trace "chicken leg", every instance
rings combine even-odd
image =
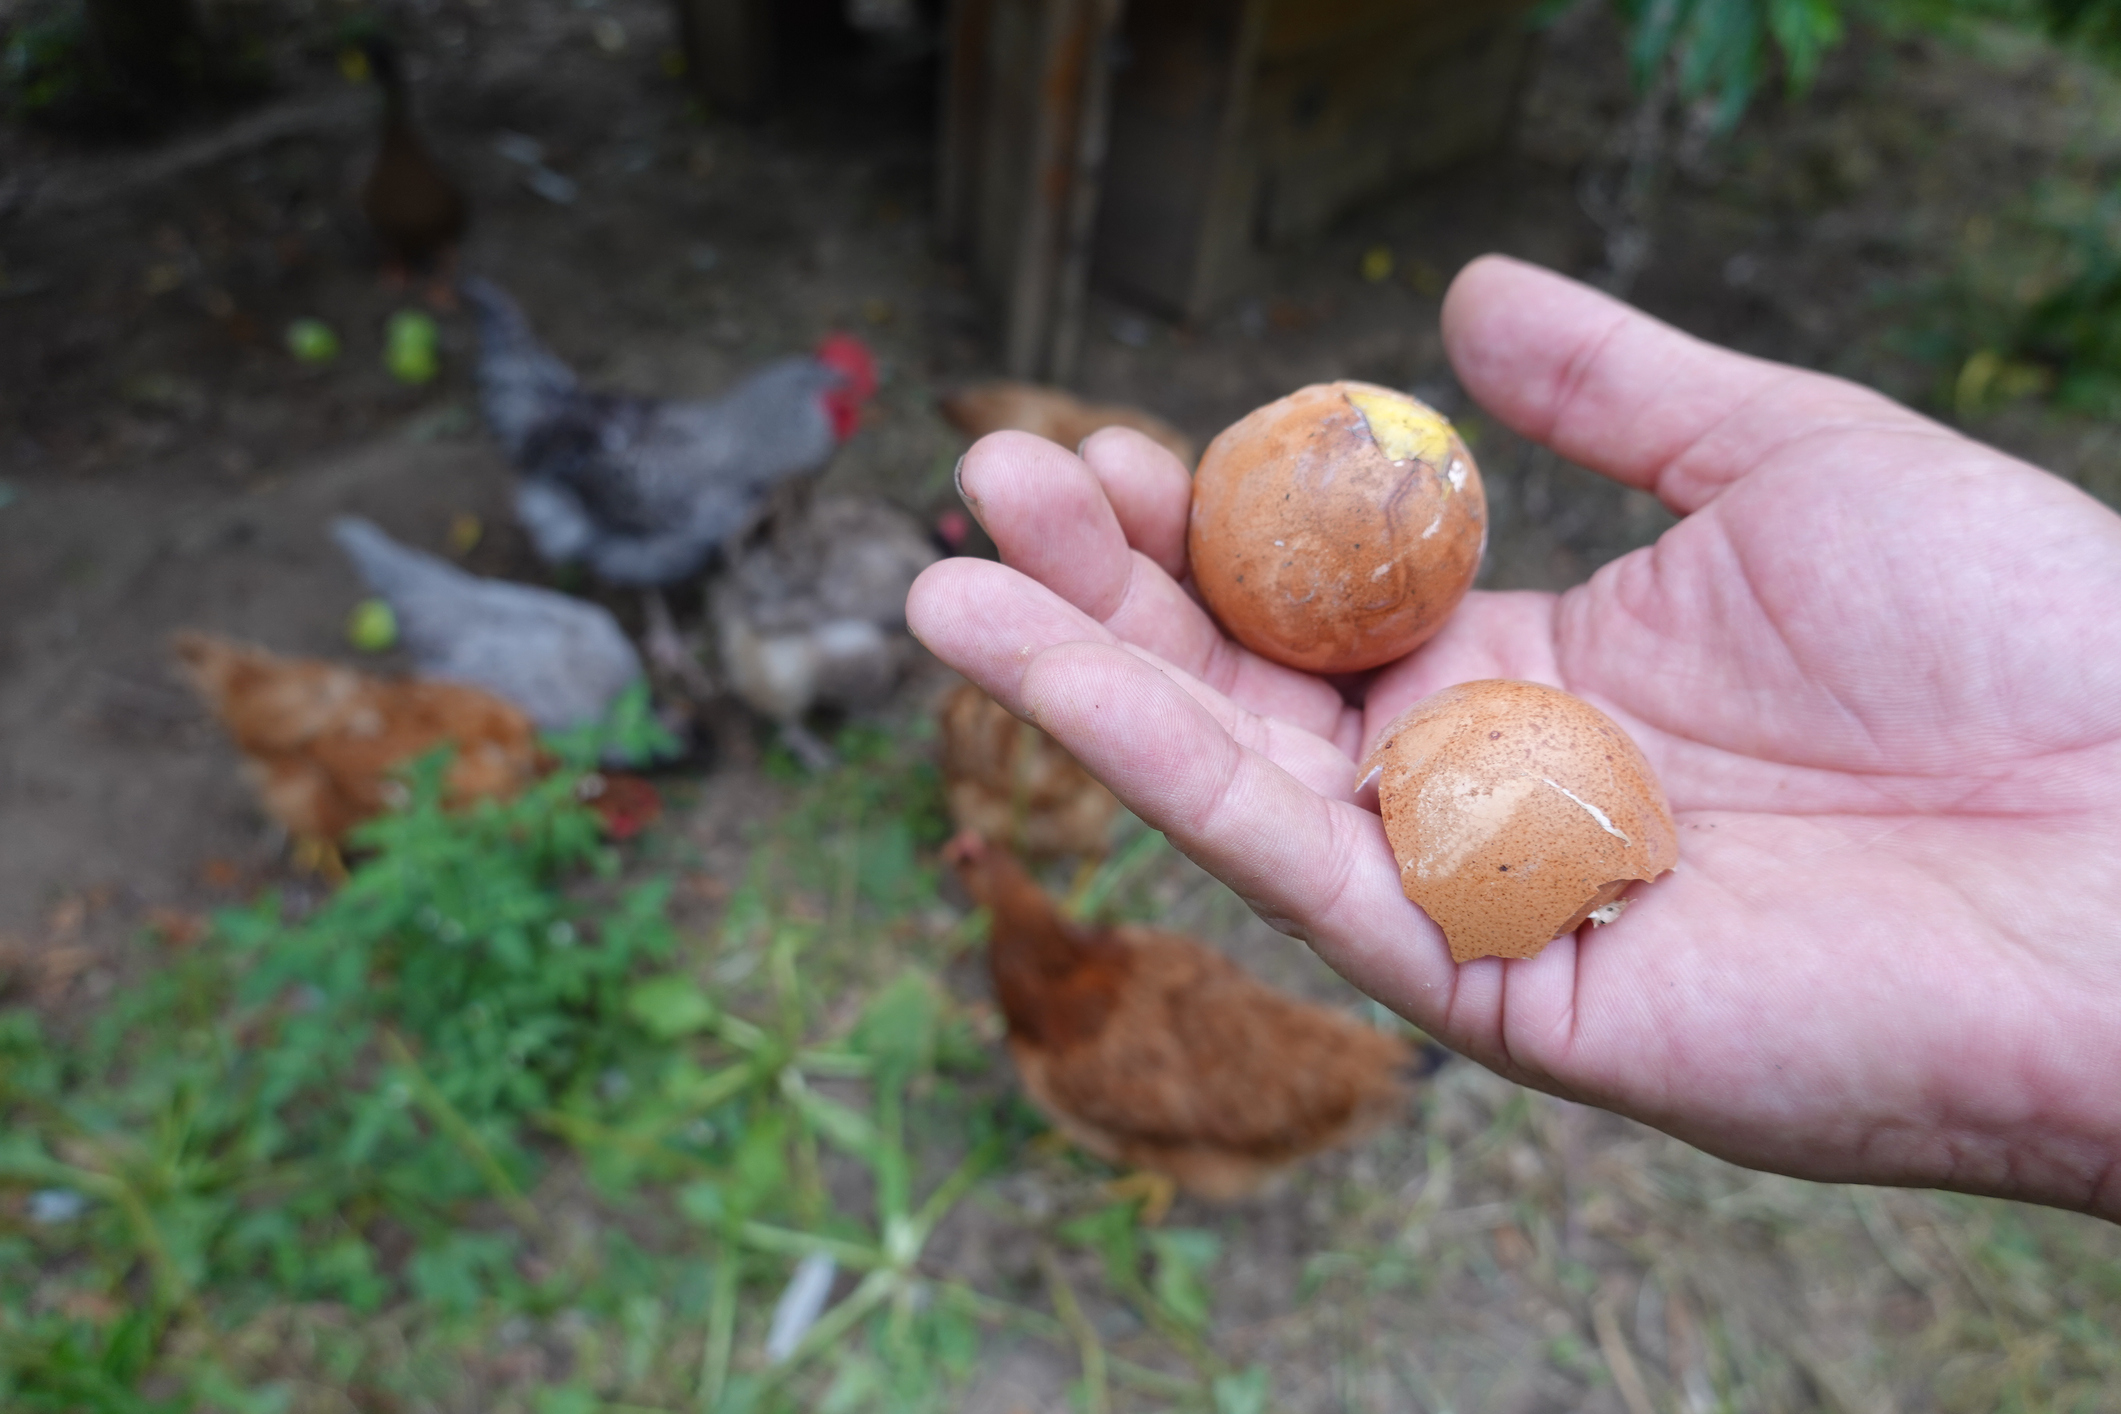
[[[648,660],[692,697],[697,705],[704,705],[716,696],[713,682],[677,631],[671,611],[660,588],[648,588],[643,593],[645,628],[643,647]]]
[[[1139,1201],[1138,1217],[1142,1226],[1160,1226],[1177,1197],[1177,1184],[1170,1176],[1144,1169],[1106,1183],[1103,1187],[1103,1196],[1115,1201]]]

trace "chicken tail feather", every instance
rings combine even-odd
[[[579,390],[579,382],[573,371],[539,342],[525,314],[501,288],[482,277],[466,275],[459,286],[476,313],[481,347],[478,366],[482,408],[493,432],[513,458],[519,458],[536,429],[556,417]]]

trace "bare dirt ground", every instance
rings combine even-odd
[[[286,876],[282,853],[240,781],[234,756],[168,669],[168,634],[200,626],[296,653],[341,657],[357,583],[324,534],[329,515],[353,509],[430,548],[468,511],[487,528],[467,563],[485,573],[540,577],[508,515],[509,471],[476,420],[468,321],[446,316],[444,374],[422,389],[395,384],[380,365],[382,323],[407,300],[380,290],[348,195],[372,135],[374,92],[344,83],[320,46],[263,107],[141,149],[80,149],[20,129],[0,133],[0,932],[69,955],[79,998],[109,987],[155,910],[195,911]],[[1327,1162],[1302,1188],[1228,1216],[1180,1215],[1242,1236],[1217,1299],[1233,1357],[1274,1363],[1289,1408],[1643,1409],[1631,1348],[1680,1408],[1704,1410],[1730,1370],[1750,1371],[1760,1408],[1999,1407],[2013,1370],[2056,1357],[2033,1328],[2039,1294],[1999,1306],[1969,1275],[1968,1250],[2022,1240],[2017,1218],[1953,1228],[1927,1198],[1828,1191],[1737,1172],[1642,1130],[1453,1067],[1430,1102],[1430,1125]],[[979,301],[930,239],[932,70],[860,51],[819,59],[773,117],[752,126],[701,117],[660,64],[672,36],[659,4],[436,1],[419,19],[416,79],[429,132],[476,202],[465,264],[514,290],[551,344],[594,381],[645,392],[696,395],[835,326],[858,329],[884,360],[883,393],[829,478],[939,511],[962,440],[932,410],[937,389],[993,368]],[[2038,46],[1998,42],[1983,50],[1859,34],[1802,104],[1770,97],[1728,142],[1676,141],[1632,299],[1701,336],[1930,400],[1950,374],[1895,351],[1925,281],[1947,275],[1985,240],[1983,223],[2045,176],[2112,162],[2121,142],[2115,86]],[[1448,273],[1477,252],[1502,249],[1584,277],[1606,273],[1612,234],[1584,197],[1618,170],[1611,137],[1632,103],[1609,26],[1594,14],[1558,26],[1528,81],[1521,122],[1504,149],[1356,213],[1315,245],[1276,256],[1268,284],[1207,327],[1178,328],[1099,299],[1082,382],[1090,396],[1141,403],[1201,438],[1299,383],[1349,375],[1417,389],[1458,415],[1486,473],[1495,522],[1486,586],[1564,589],[1670,523],[1663,509],[1524,444],[1463,403],[1441,355],[1435,313]],[[2118,500],[2117,429],[2022,402],[1983,417],[1975,431]],[[1177,871],[1167,905],[1279,981],[1331,996],[1340,984],[1200,879]],[[675,831],[710,859],[779,798],[753,768],[726,763],[684,791]],[[1058,1409],[1070,1366],[1029,1344],[989,1363],[969,1398],[979,1410]],[[581,194],[570,206],[540,198],[494,142],[505,131],[533,136]],[[297,316],[327,319],[346,345],[337,363],[311,370],[286,355],[279,332]],[[1958,1395],[1930,1396],[1937,1361],[1965,1360]],[[1365,282],[1361,254],[1382,244],[1395,255],[1391,279]],[[955,1238],[967,1264],[983,1261],[976,1228]],[[1035,1173],[1009,1201],[1043,1202]],[[1960,1341],[2007,1353],[1982,1363]]]

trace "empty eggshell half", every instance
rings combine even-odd
[[[1360,768],[1362,780],[1376,782],[1384,827],[1400,868],[1403,892],[1439,925],[1457,962],[1488,956],[1528,959],[1596,914],[1602,923],[1617,915],[1619,895],[1631,881],[1654,879],[1677,863],[1676,829],[1663,791],[1642,752],[1616,723],[1593,706],[1561,690],[1523,681],[1485,680],[1445,688],[1411,707],[1386,728]]]
[[[1487,537],[1484,491],[1473,458],[1446,418],[1408,394],[1365,383],[1343,381],[1307,387],[1252,412],[1222,432],[1208,447],[1196,472],[1188,528],[1188,561],[1195,585],[1222,627],[1252,651],[1304,671],[1334,673],[1363,670],[1402,657],[1434,634],[1464,596],[1475,577]]]

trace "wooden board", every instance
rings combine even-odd
[[[1493,145],[1507,128],[1521,83],[1528,38],[1511,5],[1476,6],[1439,0],[1385,7],[1376,0],[1281,1],[1260,58],[1251,98],[1250,158],[1255,167],[1254,239],[1278,246],[1318,233],[1348,208],[1418,174],[1434,171]],[[1320,16],[1328,10],[1342,10],[1345,27],[1337,37],[1325,35]]]
[[[1132,0],[1123,30],[1124,57],[1113,86],[1112,131],[1096,246],[1094,279],[1124,295],[1183,319],[1202,319],[1252,280],[1261,250],[1316,234],[1351,206],[1407,179],[1465,157],[1499,140],[1512,113],[1527,45],[1518,0]]]
[[[957,0],[952,12],[941,146],[940,224],[946,241],[964,254],[1003,327],[1003,365],[1014,376],[1065,382],[1073,368],[1088,280],[1180,319],[1202,319],[1251,282],[1264,249],[1316,234],[1352,205],[1496,143],[1509,122],[1528,45],[1521,18],[1529,0],[1124,0],[1046,0]]]
[[[952,15],[940,158],[944,177],[939,201],[942,235],[970,261],[975,279],[1001,313],[1004,366],[1012,376],[1067,381],[1075,358],[1106,133],[1108,58],[1122,0],[959,0]]]
[[[723,112],[748,115],[759,112],[772,92],[775,66],[775,8],[772,0],[676,0],[681,47],[692,84],[706,101]]]
[[[1093,278],[1127,296],[1183,317],[1213,302],[1217,290],[1242,282],[1250,251],[1243,213],[1252,183],[1242,152],[1250,79],[1269,8],[1267,0],[1134,0],[1122,31],[1122,57],[1112,85],[1112,129],[1094,250]]]

